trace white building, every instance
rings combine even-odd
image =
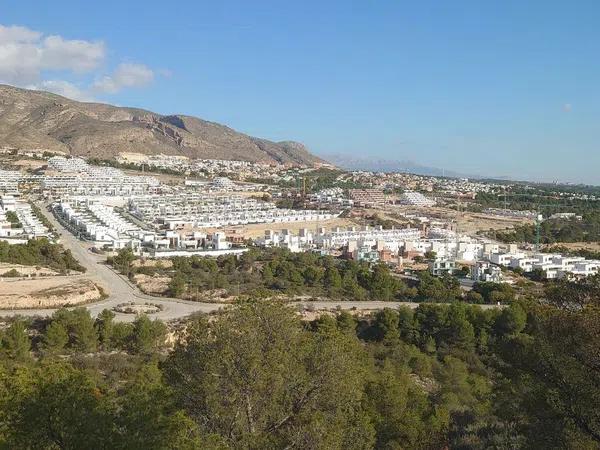
[[[0,194],[10,194],[14,195],[18,194],[18,184],[21,179],[21,175],[19,171],[4,170],[0,169]]]
[[[514,268],[519,268],[526,272],[532,272],[539,269],[545,273],[546,278],[550,279],[568,277],[582,277],[594,274],[600,272],[600,261],[588,260],[582,257],[575,257],[563,256],[559,254],[550,254],[542,253],[530,255],[523,253],[516,252],[514,253],[493,253],[489,255],[489,259],[492,263],[503,266]]]
[[[474,281],[489,282],[499,283],[503,281],[503,276],[501,268],[486,261],[478,261],[472,268],[471,276]]]
[[[407,191],[402,194],[399,201],[403,204],[414,206],[429,207],[433,206],[437,203],[435,201],[425,196],[419,192],[411,191]]]
[[[335,228],[329,232],[323,231],[315,236],[315,241],[321,245],[324,249],[333,248],[340,248],[347,245],[351,241],[360,241],[365,245],[375,246],[378,241],[384,242],[385,248],[397,253],[401,247],[408,241],[419,240],[421,235],[420,231],[414,228],[394,229],[389,229],[385,230],[380,227],[372,228],[368,227],[358,230],[354,226],[344,230],[340,228]]]

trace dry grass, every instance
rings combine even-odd
[[[40,279],[5,279],[0,282],[0,309],[16,309],[56,307],[66,305],[74,305],[87,303],[101,298],[102,294],[95,284],[90,280],[81,276],[72,276],[68,277],[55,277]]]

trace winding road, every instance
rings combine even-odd
[[[89,245],[78,239],[60,223],[47,209],[45,205],[39,204],[41,211],[61,235],[61,244],[72,252],[73,256],[87,269],[85,276],[104,289],[108,296],[105,300],[84,305],[95,318],[103,309],[111,309],[120,304],[128,302],[142,303],[147,302],[162,306],[162,310],[151,315],[152,318],[168,321],[185,317],[196,312],[208,313],[223,308],[225,304],[195,302],[172,298],[158,297],[151,296],[143,293],[125,277],[121,275],[105,264],[105,258],[92,252]],[[396,308],[402,305],[416,308],[420,303],[402,302],[362,301],[313,301],[309,302],[294,302],[292,305],[308,307],[316,310],[327,309],[331,310],[340,309],[376,310],[386,308]],[[51,316],[57,309],[23,309],[0,311],[0,316]],[[129,322],[135,320],[136,315],[115,312],[115,320]],[[496,305],[482,305],[480,306],[494,308]]]

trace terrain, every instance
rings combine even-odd
[[[113,158],[123,152],[178,155],[194,158],[211,159],[242,160],[254,162],[303,164],[312,165],[323,161],[309,152],[302,144],[291,141],[275,142],[247,135],[220,124],[185,115],[163,115],[141,109],[111,106],[107,104],[77,102],[51,93],[17,88],[0,84],[0,146],[11,148],[44,150],[86,157],[105,159]]]

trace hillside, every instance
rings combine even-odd
[[[322,162],[319,158],[311,154],[302,144],[290,141],[274,142],[246,135],[223,125],[184,115],[162,115],[140,109],[113,106],[105,104],[77,102],[48,92],[27,90],[0,84],[0,147],[13,147],[21,149],[44,149],[63,152],[68,154],[106,159],[111,158],[122,152],[181,155],[193,158],[222,159],[307,164]]]

